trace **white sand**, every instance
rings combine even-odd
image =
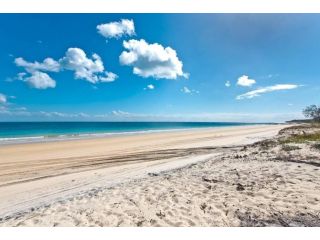
[[[0,189],[0,215],[3,219],[0,224],[4,226],[229,226],[252,225],[299,225],[300,213],[304,213],[304,224],[308,215],[312,222],[314,213],[320,212],[319,200],[320,196],[319,186],[320,181],[318,168],[309,164],[300,164],[283,161],[269,161],[261,150],[255,147],[239,152],[239,148],[229,149],[212,147],[246,144],[274,135],[284,126],[263,126],[237,127],[221,129],[190,131],[177,133],[155,134],[106,139],[88,140],[60,143],[54,143],[7,146],[0,148],[0,156],[9,156],[0,162],[4,167],[0,171],[7,171],[7,175],[2,175],[2,185]],[[99,165],[93,164],[98,160],[103,163]],[[53,155],[59,159],[52,160]],[[53,171],[58,176],[52,176]],[[68,157],[64,158],[63,151]],[[41,151],[42,158],[38,157]]]

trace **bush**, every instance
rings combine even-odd
[[[304,113],[305,117],[310,118],[316,121],[320,121],[320,106],[313,105],[309,105],[311,106],[307,106],[303,111],[303,115]]]
[[[286,151],[290,151],[297,150],[301,149],[301,148],[297,146],[287,145],[283,145],[282,148],[282,150]]]
[[[284,140],[280,141],[283,143],[302,143],[316,141],[320,141],[320,132],[316,132],[316,133],[309,134],[297,135],[293,135],[289,137]]]

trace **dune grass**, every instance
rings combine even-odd
[[[320,132],[314,132],[316,133],[309,134],[293,135],[281,141],[281,143],[298,143],[315,142],[319,142],[320,144]]]
[[[287,151],[292,151],[301,149],[301,148],[297,146],[287,145],[283,144],[282,146],[282,150]]]

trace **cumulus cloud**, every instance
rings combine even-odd
[[[291,84],[276,84],[278,85],[269,86],[264,88],[260,88],[252,91],[250,91],[244,94],[240,95],[239,95],[235,98],[238,100],[246,99],[249,99],[260,96],[265,93],[282,90],[287,90],[294,89],[298,87],[299,87],[299,85]]]
[[[256,83],[257,82],[253,79],[248,79],[250,78],[246,75],[242,75],[244,76],[239,77],[237,83],[237,85],[247,87],[249,87]]]
[[[23,73],[18,73],[16,79],[19,80],[26,82],[29,86],[33,88],[40,89],[55,88],[56,84],[56,81],[51,78],[48,74],[40,71],[32,71],[28,77],[27,74],[28,73],[21,72]]]
[[[59,60],[61,68],[73,71],[76,79],[83,79],[88,81],[94,84],[100,82],[110,82],[114,81],[118,76],[114,73],[103,70],[105,70],[103,62],[100,56],[94,53],[91,58],[88,58],[86,54],[82,49],[78,48],[69,48],[66,52],[64,57]]]
[[[101,73],[105,70],[104,69],[103,63],[99,55],[95,54],[92,55],[92,59],[88,58],[86,54],[82,49],[78,48],[69,48],[65,54],[65,56],[59,60],[59,62],[63,68],[69,70],[74,71],[75,78],[78,79],[84,79],[92,83],[96,83],[100,80],[98,75],[97,74],[97,73]]]
[[[226,81],[225,85],[226,87],[230,87],[231,85],[230,81]]]
[[[24,81],[26,81],[30,86],[34,88],[39,89],[55,88],[56,84],[56,82],[46,73],[38,71],[34,72],[33,72],[30,77],[25,78]]]
[[[60,70],[60,65],[58,62],[51,58],[47,58],[42,62],[38,62],[36,61],[32,63],[25,60],[21,57],[15,59],[15,63],[17,66],[25,68],[26,71],[30,73],[37,71],[43,71],[48,72],[46,71],[55,72],[59,72]]]
[[[59,62],[51,58],[47,58],[42,61],[44,62],[29,62],[20,57],[15,59],[15,64],[20,67],[22,67],[27,71],[18,73],[16,79],[27,82],[29,86],[34,87],[32,88],[42,89],[53,88],[56,86],[56,82],[46,73],[44,72],[59,72],[61,69]],[[28,77],[27,75],[28,75],[26,72],[30,73]]]
[[[123,19],[121,21],[117,22],[112,22],[104,24],[101,24],[97,26],[98,33],[105,37],[106,38],[119,38],[125,35],[131,36],[135,34],[135,29],[133,20]]]
[[[118,76],[114,73],[106,71],[105,70],[103,63],[99,55],[93,54],[91,58],[87,57],[86,53],[82,49],[78,48],[69,48],[66,52],[64,56],[57,61],[51,58],[47,58],[42,62],[29,62],[20,57],[15,59],[15,64],[20,67],[24,68],[26,72],[18,73],[16,79],[20,80],[25,81],[31,86],[39,89],[54,88],[56,85],[55,81],[45,72],[59,72],[63,70],[68,70],[73,71],[76,79],[83,79],[88,81],[94,84],[100,82],[111,82],[115,80]]]
[[[3,104],[7,102],[7,98],[6,95],[0,93],[0,104]]]
[[[148,77],[153,77],[157,79],[175,79],[180,76],[188,78],[188,74],[183,72],[183,63],[179,59],[175,50],[170,47],[165,48],[161,45],[157,43],[151,44],[147,43],[144,39],[139,40],[135,40],[123,41],[123,45],[126,50],[122,52],[119,58],[121,64],[131,66],[133,67],[133,73],[145,78]]]

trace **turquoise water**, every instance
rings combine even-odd
[[[103,136],[119,134],[129,134],[147,132],[166,131],[184,129],[203,128],[250,125],[246,123],[218,122],[0,122],[0,142],[15,141],[30,141],[54,139],[77,138],[95,136]]]

